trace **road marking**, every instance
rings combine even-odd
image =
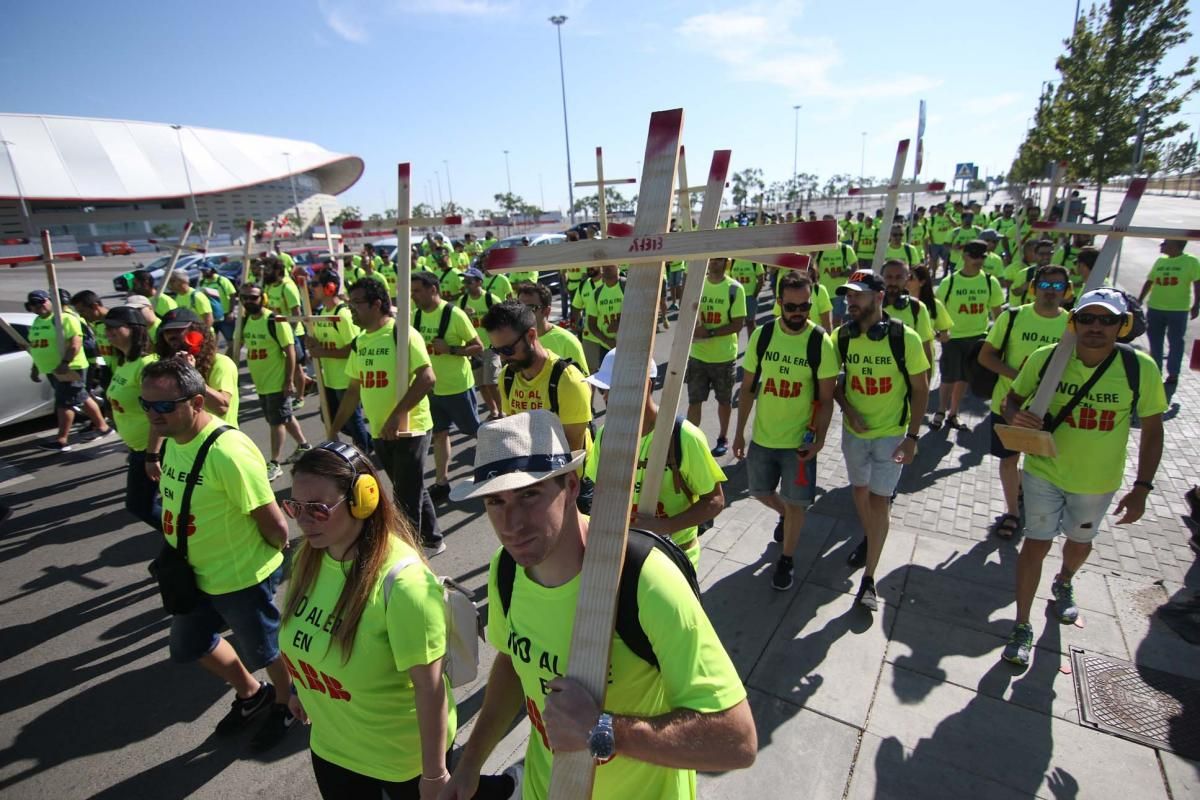
[[[34,476],[31,474],[23,472],[15,467],[6,462],[0,461],[0,489],[4,489],[22,483],[33,480]]]

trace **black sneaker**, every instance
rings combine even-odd
[[[783,516],[780,516],[773,533],[773,540],[777,543],[782,543],[784,538],[784,520]]]
[[[857,596],[857,602],[869,611],[873,612],[878,610],[878,599],[873,578],[867,577],[863,577]]]
[[[41,449],[50,451],[63,453],[72,451],[73,447],[69,442],[65,443],[61,443],[54,439],[50,439],[37,442],[36,446]]]
[[[435,483],[428,488],[428,493],[433,503],[439,504],[449,501],[450,489],[450,484],[441,484]]]
[[[291,713],[287,706],[272,702],[268,713],[262,724],[251,738],[250,747],[252,751],[261,752],[271,749],[281,741],[290,727],[295,723],[296,719]]]
[[[710,451],[713,457],[721,457],[727,454],[728,450],[728,443],[726,437],[718,437],[716,446]]]
[[[867,542],[865,537],[854,550],[849,555],[846,562],[848,566],[857,569],[865,565],[867,554]]]
[[[99,431],[94,428],[83,436],[84,441],[91,442],[99,441],[107,438],[115,432],[113,426],[109,425],[104,431]]]
[[[778,591],[785,591],[789,589],[793,586],[793,558],[788,556],[781,555],[778,560],[772,578],[772,587]]]
[[[274,692],[273,687],[264,681],[254,695],[246,699],[234,698],[231,709],[217,725],[215,733],[219,736],[228,736],[236,733],[242,729],[255,717],[270,707],[273,703]]]

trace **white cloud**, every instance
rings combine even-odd
[[[802,13],[800,3],[755,4],[735,11],[712,12],[689,17],[680,24],[677,32],[693,49],[710,55],[731,67],[736,78],[744,81],[773,84],[790,90],[797,95],[833,98],[844,101],[912,95],[940,85],[941,80],[919,75],[897,74],[885,80],[871,81],[856,85],[835,81],[832,75],[845,63],[840,49],[831,37],[805,37],[795,33],[793,25]]]
[[[494,0],[318,0],[318,9],[329,28],[341,38],[352,43],[363,43],[369,40],[368,28],[382,18],[413,14],[460,16],[485,16],[506,13],[514,8],[514,3]]]

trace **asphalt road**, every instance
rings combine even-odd
[[[0,754],[0,795],[15,798],[216,798],[272,796],[316,797],[302,730],[266,757],[250,757],[245,737],[227,743],[208,737],[231,697],[225,688],[193,666],[174,666],[166,660],[167,619],[161,612],[155,588],[145,568],[158,549],[159,539],[123,511],[125,458],[123,445],[115,441],[54,455],[33,448],[34,439],[48,435],[49,419],[6,429],[0,435],[0,501],[13,506],[14,515],[0,525]],[[487,562],[496,545],[479,503],[468,503],[439,509],[449,548],[432,562],[438,573],[452,575],[482,598]],[[90,288],[111,296],[111,276],[126,270],[134,259],[116,256],[63,266],[61,283],[71,291]],[[1146,196],[1135,223],[1198,227],[1200,201]],[[44,285],[41,267],[31,266],[0,272],[0,310],[19,308],[27,290]],[[1121,284],[1136,292],[1156,255],[1156,243],[1130,241],[1121,266]],[[263,447],[268,437],[253,396],[243,396],[243,429]],[[469,721],[482,700],[480,681],[457,692],[460,720]],[[310,441],[320,439],[317,405],[313,397],[299,416]],[[471,451],[458,445],[451,480],[467,475]],[[660,364],[667,358],[671,336],[659,335],[655,349]],[[1105,198],[1102,215],[1112,214],[1121,197],[1118,192]],[[279,496],[287,496],[291,479],[286,475],[273,485]],[[704,427],[711,438],[715,436],[713,408],[707,408]]]

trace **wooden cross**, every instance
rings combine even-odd
[[[46,271],[50,298],[52,306],[57,350],[61,360],[65,355],[65,340],[63,326],[63,311],[61,301],[52,245],[49,231],[44,229],[41,233],[41,239],[43,254],[43,261]],[[55,377],[62,382],[70,383],[80,380],[82,376],[76,371],[68,369],[55,372]]]
[[[604,440],[572,634],[568,672],[603,706],[609,664],[618,585],[624,556],[648,378],[647,366],[652,353],[664,262],[787,250],[822,250],[838,240],[835,222],[819,222],[667,234],[683,120],[682,108],[652,113],[650,123],[633,238],[585,240],[530,248],[491,249],[484,255],[488,270],[505,271],[623,263],[631,265],[616,345],[618,354],[608,400],[608,420]],[[590,797],[594,765],[587,751],[555,755],[549,795],[556,800]]]
[[[609,228],[607,216],[606,198],[605,194],[607,186],[615,184],[634,184],[638,180],[634,178],[614,178],[606,179],[604,175],[603,164],[602,147],[595,147],[597,167],[597,181],[583,181],[574,183],[574,187],[589,187],[594,186],[598,187],[598,215],[601,239],[607,237]]]
[[[1033,223],[1033,228],[1066,233],[1089,232],[1108,234],[1095,264],[1082,290],[1083,294],[1102,287],[1119,255],[1123,238],[1145,236],[1149,238],[1200,239],[1200,231],[1156,228],[1130,228],[1130,223],[1148,182],[1144,177],[1132,180],[1111,227],[1070,223]],[[1038,417],[1044,417],[1068,362],[1075,349],[1076,333],[1069,327],[1061,337],[1048,363],[1028,410]],[[1036,455],[1057,457],[1057,449],[1051,432],[1007,425],[995,425],[996,433],[1006,448]]]
[[[198,252],[203,256],[207,255],[213,229],[213,221],[210,220],[207,224],[206,231],[202,243],[198,249]]]
[[[151,297],[152,300],[158,296],[166,286],[174,270],[180,256],[185,248],[186,242],[193,228],[193,223],[189,220],[185,224],[179,240],[177,244],[172,246],[172,252],[171,259],[163,274],[161,281],[153,286]]]
[[[238,286],[239,290],[247,284],[251,267],[251,252],[253,241],[254,224],[252,219],[247,219],[244,241],[241,279]],[[240,362],[243,337],[243,331],[246,314],[244,308],[236,319],[234,339],[231,345],[230,356],[236,364]]]
[[[325,430],[327,440],[333,440],[336,434],[332,426],[333,416],[328,401],[319,357],[314,357],[314,373],[318,387],[319,403],[322,420]],[[297,276],[297,282],[305,321],[313,320],[312,304],[308,284],[307,270],[304,275]],[[338,317],[335,314],[332,319],[337,321]]]
[[[883,264],[898,201],[898,195],[902,193],[935,192],[944,190],[946,184],[942,182],[916,183],[901,183],[910,140],[906,139],[899,142],[892,176],[887,186],[849,188],[848,192],[851,196],[886,195],[882,227],[886,224],[888,231],[876,231],[876,244],[872,262],[872,269],[878,274]]]

